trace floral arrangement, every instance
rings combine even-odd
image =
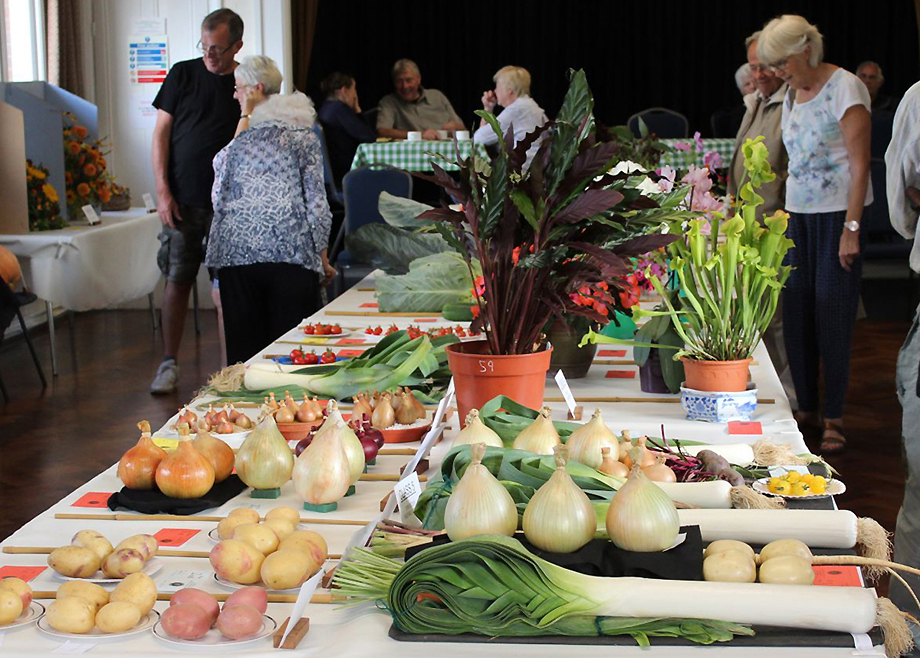
[[[66,195],[68,212],[72,220],[80,216],[81,208],[85,205],[100,206],[109,201],[112,195],[112,179],[105,169],[107,165],[102,149],[104,143],[100,140],[91,140],[85,127],[77,124],[73,115],[69,113],[64,113],[68,123],[63,132],[64,144]]]
[[[58,193],[48,180],[49,170],[41,165],[36,165],[26,159],[26,173],[28,204],[29,231],[43,231],[64,228],[67,224],[66,220],[61,216]]]

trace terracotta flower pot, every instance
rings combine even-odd
[[[586,376],[595,356],[597,349],[597,344],[590,343],[582,347],[578,346],[584,332],[577,330],[564,321],[555,320],[547,332],[547,337],[553,348],[548,374],[553,377],[558,370],[562,370],[567,379],[582,378]]]
[[[552,352],[552,347],[540,352],[523,355],[489,355],[487,341],[450,344],[446,349],[450,369],[453,374],[461,426],[470,410],[479,408],[497,395],[504,395],[530,408],[538,409],[542,406],[546,375]]]
[[[727,361],[710,361],[693,359],[681,357],[685,371],[685,387],[691,389],[699,391],[726,392],[738,392],[745,391],[749,377],[749,366],[751,359]]]

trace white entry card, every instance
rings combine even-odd
[[[554,378],[573,417],[575,416],[576,410],[576,402],[562,370],[560,368],[557,372]]]
[[[146,209],[148,213],[156,212],[156,205],[151,194],[149,193],[143,193],[142,198]]]
[[[401,511],[402,505],[406,500],[410,502],[413,510],[419,499],[421,492],[420,482],[417,474],[414,470],[410,475],[404,477],[394,486],[394,490],[398,506]]]
[[[82,210],[88,221],[91,226],[98,223],[101,221],[98,215],[92,205],[87,204],[82,207]]]

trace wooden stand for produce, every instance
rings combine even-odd
[[[582,420],[583,416],[584,410],[583,406],[579,405],[575,407],[574,413],[570,411],[567,412],[567,420]]]
[[[292,630],[284,642],[284,644],[280,644],[290,620],[289,616],[273,635],[273,647],[277,649],[295,649],[309,630],[309,618],[301,618],[297,621]]]
[[[421,459],[416,466],[415,472],[420,475],[429,469],[430,465],[428,459]],[[406,464],[400,468],[400,474],[402,474],[408,464]]]

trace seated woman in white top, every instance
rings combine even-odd
[[[531,76],[525,68],[513,66],[505,66],[494,75],[495,89],[483,92],[482,103],[485,110],[492,112],[497,104],[505,108],[497,117],[504,134],[509,126],[513,126],[515,144],[522,140],[525,136],[548,121],[546,114],[529,95]],[[473,134],[473,141],[486,145],[497,144],[498,138],[491,126],[482,120],[479,129]],[[539,147],[539,139],[528,150],[525,168],[529,167],[530,161]]]

